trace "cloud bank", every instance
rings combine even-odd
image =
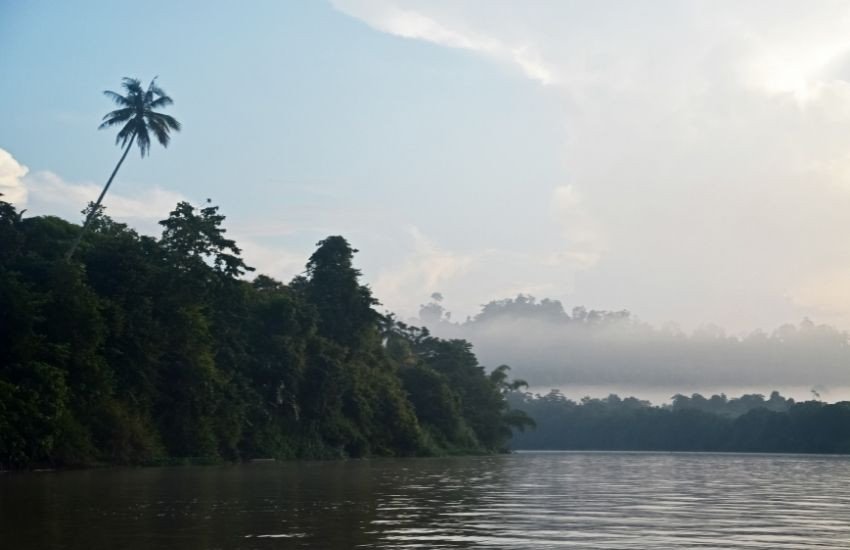
[[[22,207],[26,205],[27,201],[27,190],[23,182],[23,178],[29,171],[27,167],[22,165],[7,151],[0,149],[0,192],[3,200]]]
[[[51,171],[40,171],[29,176],[25,179],[33,213],[63,215],[72,220],[76,217],[72,214],[75,210],[78,214],[88,203],[96,200],[102,189],[101,185],[90,183],[70,183]],[[135,223],[157,221],[165,218],[178,202],[186,199],[182,194],[155,186],[127,192],[110,190],[104,200],[107,214],[117,220]]]
[[[550,200],[564,225],[566,252],[552,252],[551,261],[575,262],[579,268],[564,271],[566,280],[552,280],[556,297],[613,308],[628,307],[657,322],[674,319],[692,327],[711,321],[740,331],[808,316],[850,327],[850,305],[845,274],[850,272],[850,250],[839,237],[850,232],[850,50],[850,6],[845,2],[822,1],[805,3],[786,1],[537,2],[533,4],[483,1],[455,2],[336,0],[334,6],[379,31],[401,37],[480,54],[483,60],[514,68],[517,76],[539,84],[541,97],[555,97],[560,109],[553,114],[568,136],[561,148],[565,177]],[[479,303],[500,295],[485,296],[471,270],[458,274],[456,287],[478,296]],[[509,271],[517,286],[541,286],[541,279],[526,276],[519,266]],[[581,197],[581,216],[570,211],[571,194]]]
[[[656,327],[641,321],[625,311],[605,312],[575,308],[568,315],[558,301],[543,300],[539,302],[527,296],[486,304],[477,316],[463,323],[452,322],[435,302],[424,308],[415,323],[423,323],[441,337],[469,339],[482,363],[492,368],[503,363],[511,365],[513,375],[524,379],[537,389],[562,388],[569,395],[580,398],[584,392],[603,396],[613,390],[656,400],[665,400],[674,394],[757,391],[765,394],[777,388],[796,397],[810,398],[812,389],[831,399],[850,398],[850,335],[827,325],[818,325],[808,320],[783,326],[768,332],[758,331],[742,335],[730,335],[717,326],[706,326],[687,333],[672,325]]]
[[[13,204],[19,209],[26,209],[26,216],[55,215],[71,221],[82,222],[82,209],[89,203],[96,200],[102,189],[101,185],[89,182],[79,183],[68,182],[56,173],[46,170],[31,173],[27,167],[22,165],[6,150],[0,148],[0,191],[3,195],[2,199]],[[144,234],[159,235],[162,229],[158,222],[168,216],[179,201],[191,201],[181,193],[158,186],[138,186],[127,190],[111,188],[104,201],[107,214],[117,221],[124,223]],[[233,236],[242,250],[247,262],[261,272],[287,281],[302,270],[309,253],[294,252],[284,247],[262,242],[259,237],[280,232],[279,224],[267,225],[260,224],[259,234],[249,226],[238,227]],[[292,230],[286,225],[285,231]]]
[[[95,201],[102,189],[102,185],[89,182],[77,183],[68,182],[56,173],[46,170],[32,172],[16,160],[10,152],[0,148],[0,191],[3,195],[3,199],[21,209],[27,209],[27,215],[56,215],[72,221],[83,219],[81,212],[89,202]],[[182,194],[156,186],[139,186],[125,191],[113,188],[104,200],[107,214],[118,221],[126,223],[145,233],[159,234],[158,220],[166,218],[177,202],[188,199]]]

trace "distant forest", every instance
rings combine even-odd
[[[0,203],[0,468],[97,464],[150,464],[267,458],[316,458],[484,453],[505,451],[513,428],[527,427],[531,421],[507,404],[506,394],[523,384],[509,381],[507,366],[485,371],[465,340],[442,340],[376,311],[378,303],[352,263],[355,251],[342,236],[322,239],[302,274],[286,284],[261,274],[247,281],[251,268],[244,263],[236,243],[227,238],[219,208],[209,204],[199,208],[181,201],[163,222],[161,238],[146,237],[96,210],[72,260],[64,259],[81,227],[52,216],[24,218],[10,203]]]
[[[510,405],[525,412],[537,422],[537,430],[515,435],[512,444],[513,449],[562,450],[611,450],[826,453],[850,453],[850,402],[827,404],[819,401],[795,402],[774,391],[767,400],[762,395],[752,394],[730,399],[721,394],[707,398],[699,394],[691,396],[676,395],[669,406],[653,406],[649,403],[632,397],[622,398],[613,394],[603,399],[585,398],[578,402],[568,399],[556,389],[543,396],[514,391],[509,397]]]

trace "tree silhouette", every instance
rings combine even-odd
[[[124,151],[94,205],[89,209],[82,227],[66,254],[66,259],[70,259],[74,253],[92,220],[100,209],[101,203],[113,180],[125,159],[134,142],[138,145],[142,157],[149,153],[152,134],[163,147],[168,147],[171,130],[180,131],[181,125],[174,117],[155,111],[174,102],[156,83],[156,76],[145,91],[138,79],[126,77],[122,79],[122,86],[126,92],[126,96],[110,90],[103,91],[119,108],[105,115],[99,129],[122,125],[116,137],[116,146],[119,142]]]

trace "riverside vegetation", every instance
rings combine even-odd
[[[807,453],[850,453],[850,402],[826,403],[816,400],[797,402],[774,391],[767,399],[757,393],[729,399],[721,393],[707,398],[697,393],[689,397],[679,394],[673,396],[671,405],[655,406],[633,397],[622,398],[613,394],[604,399],[585,398],[578,402],[568,399],[556,389],[545,395],[514,392],[508,397],[512,406],[529,414],[537,423],[537,429],[532,432],[517,435],[512,442],[512,447],[520,449],[575,450],[612,450]]]
[[[236,460],[264,457],[315,458],[483,453],[505,451],[512,430],[533,424],[526,415],[510,408],[505,395],[523,384],[509,381],[505,365],[486,373],[465,340],[441,340],[376,311],[378,303],[352,263],[355,251],[341,235],[322,239],[302,274],[286,284],[261,274],[247,281],[249,271],[234,240],[227,239],[219,207],[209,204],[198,208],[181,201],[164,221],[161,238],[147,237],[111,219],[92,203],[86,211],[87,230],[54,216],[24,218],[11,203],[0,202],[0,467],[54,466]],[[67,260],[69,246],[82,236],[74,255]]]

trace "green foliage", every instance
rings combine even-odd
[[[342,236],[331,236],[319,242],[317,251],[310,257],[307,266],[307,280],[297,280],[297,286],[318,313],[318,326],[321,335],[344,345],[351,345],[358,341],[376,325],[379,316],[372,307],[378,303],[372,296],[368,287],[359,284],[360,271],[352,266],[353,253],[357,253]]]
[[[523,428],[529,421],[508,406],[503,392],[512,387],[504,366],[489,374],[478,363],[467,342],[443,341],[375,312],[376,301],[353,265],[354,250],[343,237],[333,236],[321,241],[307,264],[305,275],[285,284],[260,274],[250,282],[242,277],[253,269],[244,264],[235,241],[226,238],[218,206],[179,203],[164,221],[161,239],[145,237],[106,216],[100,207],[89,205],[90,232],[84,234],[74,263],[62,257],[68,243],[80,234],[77,227],[55,217],[23,218],[10,204],[0,204],[0,467],[30,467],[35,465],[204,463],[265,457],[306,458],[419,455],[504,450],[512,427]]]
[[[698,394],[688,398],[677,394],[671,406],[657,407],[631,397],[622,399],[615,395],[602,399],[584,398],[580,404],[566,398],[559,392],[555,390],[544,396],[515,392],[509,396],[510,402],[536,420],[538,427],[537,431],[518,435],[511,444],[518,449],[599,450],[764,452],[843,453],[850,451],[850,402],[830,404],[815,401],[796,403],[773,392],[768,400],[759,395],[748,395],[728,400],[722,395],[707,399]]]
[[[484,452],[505,451],[513,429],[521,429],[534,423],[520,411],[511,409],[505,397],[506,388],[525,386],[523,381],[509,382],[507,376],[508,366],[499,367],[488,376],[473,354],[471,344],[462,340],[443,340],[430,336],[427,330],[396,324],[389,333],[387,347],[391,356],[399,366],[399,373],[422,424],[427,428],[428,440],[438,446],[462,452]]]

